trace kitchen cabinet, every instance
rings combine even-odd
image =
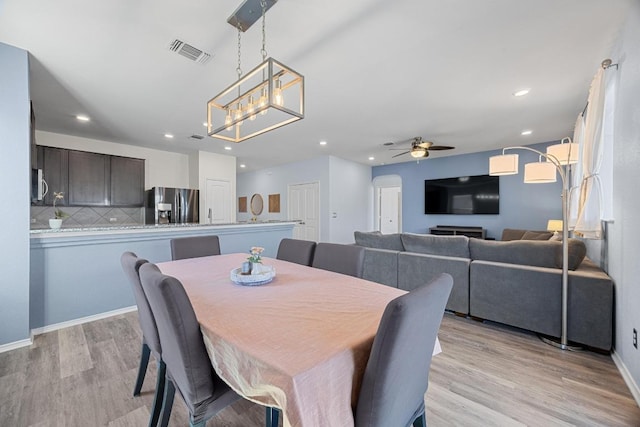
[[[129,158],[116,156],[110,156],[110,206],[144,206],[144,183],[145,179],[144,168],[144,159]]]
[[[49,190],[43,201],[38,202],[34,201],[34,205],[52,205],[54,197],[53,192],[64,192],[64,199],[55,204],[61,206],[101,206],[140,207],[144,206],[145,160],[139,159],[73,150],[43,146],[37,146],[37,167],[43,169],[43,178],[47,182]]]
[[[43,200],[43,205],[52,205],[54,198],[54,192],[63,192],[65,195],[65,199],[57,202],[58,206],[65,206],[68,202],[66,195],[68,190],[68,150],[57,148],[39,146],[37,155],[39,165],[43,170],[43,178],[48,184],[48,191]]]
[[[68,150],[68,193],[65,198],[69,205],[82,206],[109,206],[110,165],[109,156],[102,154],[78,151],[72,150]]]

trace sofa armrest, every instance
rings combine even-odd
[[[467,258],[463,258],[403,252],[398,253],[398,288],[410,291],[430,281],[442,273],[447,273],[452,275],[454,282],[450,296],[445,309],[460,313],[467,314],[469,311],[469,265],[471,260]]]
[[[398,255],[399,251],[383,249],[365,248],[363,275],[363,279],[369,280],[375,282],[393,287],[398,287]]]

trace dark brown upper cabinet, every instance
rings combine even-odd
[[[78,151],[73,150],[69,150],[68,170],[69,182],[68,193],[66,198],[69,205],[84,206],[109,206],[109,170],[110,164],[108,155]]]
[[[58,148],[38,146],[38,153],[39,165],[43,170],[43,178],[46,182],[48,186],[48,191],[41,204],[48,205],[52,205],[54,198],[54,192],[63,192],[65,196],[63,200],[57,202],[56,204],[60,206],[68,205],[67,193],[68,191],[68,158],[69,150],[62,149]]]
[[[144,183],[145,179],[144,160],[124,157],[42,146],[38,146],[38,166],[43,169],[43,176],[49,187],[49,191],[42,202],[33,202],[37,204],[52,205],[55,192],[64,192],[64,199],[56,204],[60,206],[101,206],[140,207],[144,205]]]
[[[140,159],[122,157],[114,156],[110,156],[110,205],[123,207],[128,206],[144,206],[144,185],[145,179],[144,160]]]

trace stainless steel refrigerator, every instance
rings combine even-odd
[[[146,191],[146,199],[145,220],[146,224],[169,224],[173,223],[177,224],[194,223],[199,223],[199,190],[193,189],[186,189],[163,187],[154,187]]]

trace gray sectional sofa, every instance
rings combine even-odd
[[[493,321],[555,337],[561,335],[561,242],[549,240],[551,233],[504,229],[502,241],[471,239],[464,236],[442,236],[405,233],[385,235],[375,232],[354,232],[355,244],[365,247],[363,278],[409,291],[429,281],[444,271],[454,276],[454,284],[446,309],[461,314]],[[609,351],[612,346],[613,316],[613,284],[610,277],[585,256],[586,247],[580,239],[569,239],[568,340],[597,349]]]

